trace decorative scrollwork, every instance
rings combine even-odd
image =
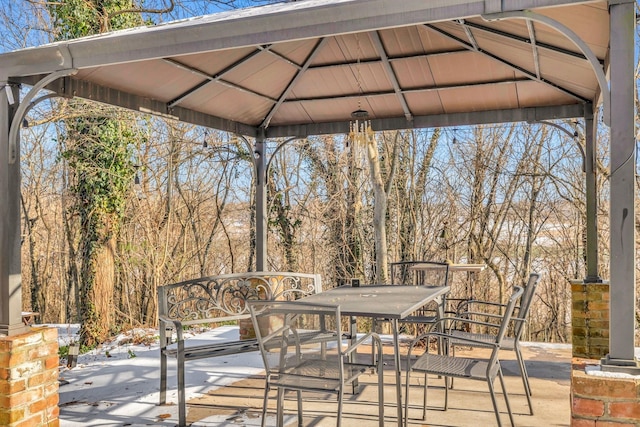
[[[167,306],[167,314],[170,318],[185,321],[195,321],[205,319],[214,319],[232,316],[249,316],[247,302],[253,300],[295,300],[319,291],[321,284],[316,282],[317,276],[293,273],[273,272],[255,272],[250,273],[205,277],[165,286]]]

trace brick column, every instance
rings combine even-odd
[[[609,352],[609,283],[585,283],[580,281],[571,283],[572,291],[572,356],[588,359],[599,359],[606,356]]]
[[[586,373],[586,368],[590,366],[595,369],[599,368],[599,360],[589,360],[574,358],[572,364],[571,387],[571,412],[572,416],[571,427],[637,427],[640,423],[640,378],[636,376],[601,373],[597,376]]]
[[[59,427],[58,388],[58,352],[57,329],[53,328],[33,328],[28,332],[23,334],[11,336],[0,336],[0,425],[7,427],[29,427],[36,426]]]

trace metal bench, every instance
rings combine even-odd
[[[283,272],[248,272],[204,277],[158,287],[158,312],[160,340],[160,405],[166,404],[168,357],[175,358],[177,363],[178,415],[180,427],[186,426],[185,373],[185,361],[236,354],[259,350],[258,343],[255,336],[228,342],[189,346],[183,335],[184,327],[196,325],[215,325],[223,322],[247,320],[247,325],[251,324],[247,301],[260,300],[295,300],[322,290],[321,278],[319,274]]]

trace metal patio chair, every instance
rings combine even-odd
[[[356,339],[345,340],[342,330],[340,307],[336,306],[304,303],[300,301],[290,302],[274,302],[260,301],[250,303],[250,310],[266,373],[266,382],[263,405],[262,426],[265,426],[269,393],[273,389],[277,389],[277,426],[283,426],[284,395],[287,390],[296,391],[297,398],[298,425],[303,426],[302,392],[336,393],[338,397],[337,420],[337,427],[341,425],[343,398],[347,385],[354,383],[360,375],[370,370],[377,370],[378,384],[379,426],[384,427],[384,415],[382,346],[379,336],[373,332]],[[373,347],[375,356],[373,363],[358,363],[354,354],[358,347],[366,343]]]
[[[449,284],[449,264],[445,262],[427,261],[406,261],[394,262],[390,264],[391,285],[437,286],[444,286]],[[447,296],[443,296],[441,301],[431,303],[427,306],[421,308],[400,322],[404,325],[414,325],[416,336],[430,329],[446,312],[450,312],[447,307]]]
[[[431,338],[444,341],[445,346],[452,336],[445,332],[435,329],[416,338],[409,347],[406,379],[405,406],[405,426],[407,425],[409,413],[411,374],[417,372],[444,377],[444,389],[445,395],[444,410],[448,409],[449,378],[459,378],[486,381],[489,389],[498,426],[502,426],[494,388],[494,381],[497,375],[500,382],[511,424],[515,425],[508,398],[498,354],[511,319],[517,301],[523,293],[523,288],[515,286],[506,306],[499,326],[499,330],[491,344],[492,351],[489,359],[458,357],[447,351],[432,353],[428,344]],[[427,343],[425,347],[425,352],[414,361],[411,360],[414,348],[423,341]],[[458,321],[463,321],[468,324],[485,324],[471,319],[451,318],[442,318],[441,322],[454,324]],[[428,381],[425,376],[422,420],[426,419]],[[465,342],[472,346],[480,341],[455,337],[457,343]]]
[[[520,340],[526,324],[528,315],[540,278],[539,273],[531,273],[528,279],[516,310],[511,320],[512,324],[507,336],[502,339],[501,350],[507,350],[515,352],[530,412],[533,416],[533,409],[531,397],[532,393],[525,364],[520,345]],[[489,313],[489,309],[500,310],[505,308],[505,304],[487,301],[469,300],[460,306],[456,317],[488,321],[500,319],[502,315]],[[454,348],[458,346],[473,347],[491,347],[495,339],[495,333],[476,333],[463,329],[458,328],[450,331],[449,345]],[[469,345],[468,340],[478,341]]]

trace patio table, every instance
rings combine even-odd
[[[395,377],[396,382],[397,414],[398,426],[402,426],[402,400],[401,371],[399,345],[399,333],[398,322],[402,320],[421,307],[432,301],[438,301],[449,292],[449,286],[432,287],[428,286],[417,286],[363,285],[359,287],[354,287],[346,285],[335,288],[316,294],[308,296],[300,300],[309,303],[339,305],[342,314],[353,318],[362,317],[390,320],[392,326],[393,336]]]

